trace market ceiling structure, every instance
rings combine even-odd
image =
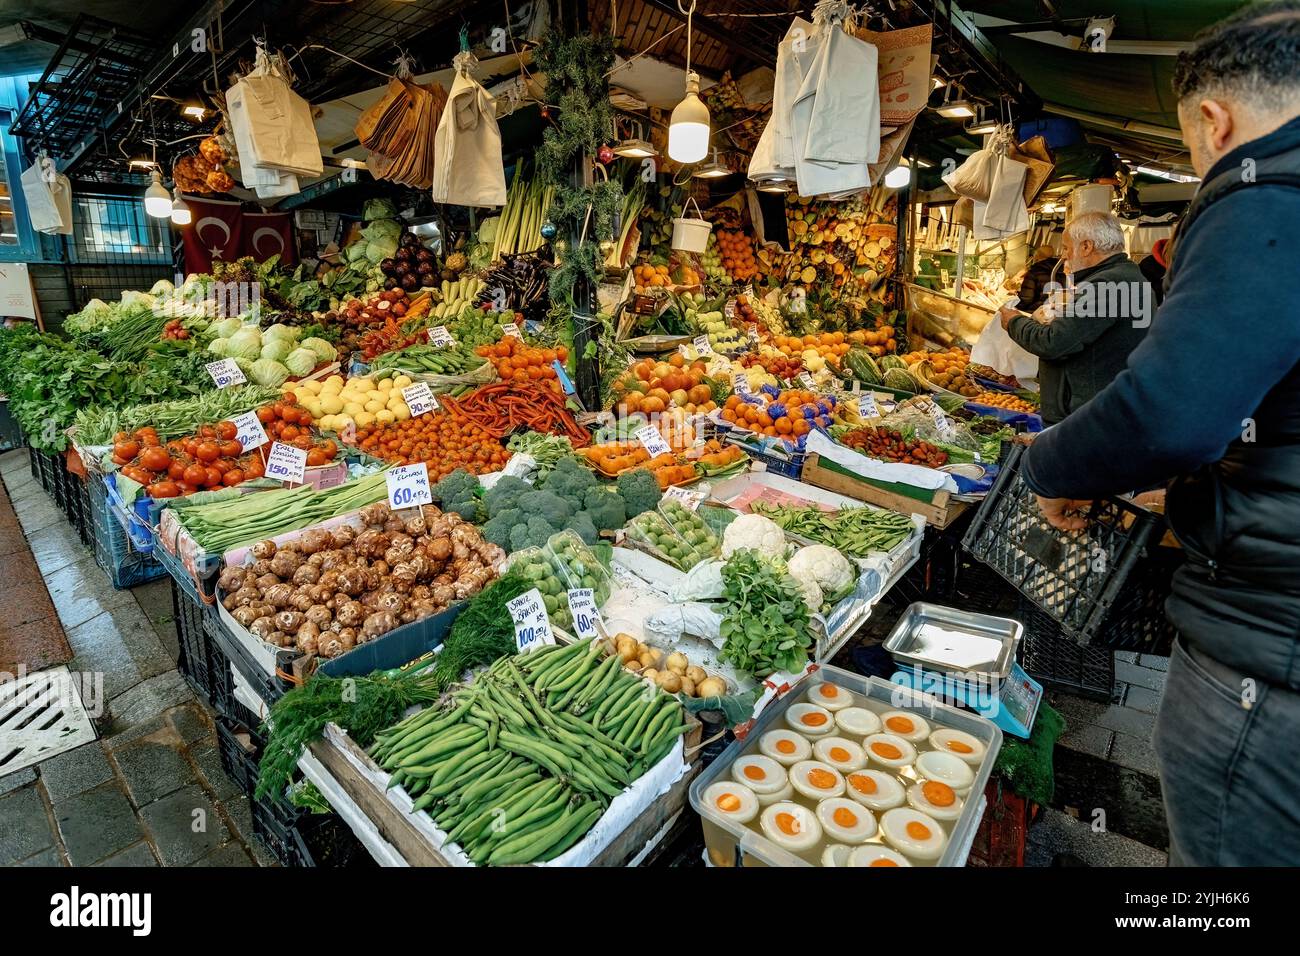
[[[78,179],[102,179],[125,167],[125,142],[146,135],[167,143],[191,132],[172,108],[149,107],[151,96],[184,97],[199,89],[220,90],[231,72],[251,62],[254,35],[290,54],[299,90],[314,104],[340,100],[376,86],[401,51],[414,57],[420,74],[446,69],[458,47],[459,28],[468,27],[471,43],[482,49],[493,26],[506,26],[511,42],[522,46],[538,0],[409,0],[335,0],[215,0],[190,6],[157,0],[45,0],[37,5],[9,0],[0,10],[0,73],[44,72],[48,109],[19,116],[20,131],[49,145]],[[1246,0],[965,0],[882,0],[864,5],[873,29],[933,22],[941,70],[965,92],[1021,119],[1047,113],[1078,119],[1091,141],[1133,161],[1184,169],[1187,158],[1179,140],[1170,83],[1175,55],[1202,28],[1240,7]],[[794,15],[811,16],[812,0],[701,0],[693,17],[692,65],[711,80],[729,71],[736,77],[774,64],[777,43]],[[685,17],[675,0],[589,0],[578,9],[592,29],[613,29],[621,56],[681,66],[686,58]],[[976,145],[959,124],[926,112],[912,136],[917,149],[947,154]],[[1086,22],[1114,17],[1105,53],[1079,50]],[[216,42],[198,53],[179,43],[195,28],[207,29]],[[62,82],[81,69],[82,89]],[[83,82],[89,63],[98,82]]]

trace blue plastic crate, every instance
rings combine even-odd
[[[167,573],[166,569],[149,555],[134,550],[122,524],[113,512],[109,503],[107,486],[101,481],[88,481],[94,533],[94,549],[97,564],[106,572],[115,588],[124,589],[158,579]]]
[[[802,452],[780,452],[766,450],[754,442],[746,441],[733,434],[723,439],[739,447],[752,459],[765,465],[767,471],[797,480],[801,477],[806,455]]]
[[[115,485],[115,474],[104,475],[104,482],[108,491],[109,506],[128,535],[132,546],[141,554],[150,554],[154,548],[154,535],[153,528],[156,517],[153,513],[153,500],[145,495],[138,496],[129,508],[125,504],[117,492]]]

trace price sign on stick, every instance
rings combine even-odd
[[[797,376],[797,380],[804,389],[811,391],[816,391],[816,384],[810,372],[804,371]]]
[[[507,606],[514,623],[517,652],[524,653],[544,645],[554,644],[555,640],[549,621],[549,617],[540,591],[535,588],[507,602]]]
[[[439,326],[429,329],[429,342],[434,345],[439,346],[451,346],[455,344],[454,338],[445,326]]]
[[[748,382],[746,374],[742,372],[738,372],[733,374],[732,378],[733,390],[735,394],[743,397],[752,394]]]
[[[422,462],[390,468],[385,472],[389,507],[396,510],[411,508],[433,503],[426,464]]]
[[[697,336],[692,340],[698,354],[702,356],[714,354],[707,334]]]
[[[424,382],[419,382],[402,389],[403,400],[408,405],[412,418],[441,408],[433,395],[428,384]]]
[[[262,425],[255,412],[251,411],[237,416],[233,416],[230,420],[236,427],[238,431],[235,440],[239,441],[245,452],[258,448],[267,443],[268,437]]]
[[[670,486],[665,492],[661,500],[666,501],[675,500],[691,511],[696,511],[706,496],[706,492],[674,486]]]
[[[304,479],[307,455],[305,450],[278,442],[273,442],[264,471],[266,477],[287,482],[302,483]]]
[[[671,452],[669,445],[657,428],[653,425],[645,425],[635,431],[634,435],[643,446],[651,459]]]
[[[573,620],[574,634],[581,639],[596,638],[604,627],[603,620],[595,603],[593,589],[585,588],[568,590],[568,601]]]
[[[219,390],[233,385],[245,384],[247,380],[245,376],[232,358],[227,358],[208,363],[204,366]]]

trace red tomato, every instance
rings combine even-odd
[[[182,480],[185,472],[185,466],[181,461],[173,460],[168,467],[168,476],[170,480],[178,482]]]
[[[228,487],[236,485],[243,481],[245,477],[243,471],[237,468],[233,468],[226,472],[223,478],[223,484]]]
[[[231,440],[221,441],[220,448],[221,457],[232,458],[238,458],[243,452],[243,447],[237,440]]]
[[[265,406],[257,410],[257,416],[260,422],[264,424],[268,424],[276,420],[278,416],[275,411],[273,406]]]
[[[206,468],[198,464],[192,464],[184,469],[182,480],[185,484],[196,486],[202,485],[206,479]]]
[[[140,465],[148,470],[156,472],[166,471],[169,467],[171,460],[170,456],[165,449],[157,446],[148,446],[140,453]]]
[[[195,493],[201,489],[200,487],[183,481],[180,485],[181,493],[183,495],[187,495]]]
[[[299,412],[298,424],[300,428],[306,429],[312,424],[313,419],[310,413],[304,409]]]
[[[222,421],[217,426],[217,432],[219,437],[224,441],[230,441],[235,439],[238,433],[238,428],[233,422],[227,421]]]
[[[150,497],[157,499],[175,497],[181,493],[179,485],[175,482],[169,480],[157,482],[149,486],[147,490]]]
[[[199,444],[194,455],[200,462],[207,463],[213,462],[220,457],[220,448],[217,443],[210,441],[204,441]]]
[[[329,458],[321,449],[313,448],[308,453],[306,460],[307,466],[321,466],[329,463]]]
[[[114,455],[128,461],[134,459],[140,452],[140,442],[125,440],[115,443],[114,448]]]
[[[250,479],[261,478],[264,474],[264,465],[260,458],[255,456],[247,464],[244,468],[245,479]]]
[[[282,429],[279,437],[286,442],[291,442],[299,436],[300,432],[296,425],[289,424],[285,424]]]
[[[285,404],[282,409],[281,413],[281,417],[286,423],[295,424],[299,421],[299,410],[295,405]]]
[[[224,476],[222,472],[213,466],[206,469],[206,479],[204,483],[208,487],[216,487],[222,484]]]

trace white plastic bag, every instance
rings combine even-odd
[[[676,604],[668,606],[646,618],[644,626],[647,636],[671,643],[677,642],[683,634],[691,634],[706,640],[720,649],[724,643],[720,633],[721,615],[705,604],[691,602],[683,604]]]
[[[1029,226],[1028,212],[1023,198],[1024,184],[1029,167],[1004,155],[999,154],[994,157],[992,167],[992,182],[986,205],[983,211],[982,225],[987,229],[997,230],[1000,234],[1009,235],[1025,231]]]
[[[1024,349],[1011,338],[996,315],[986,325],[972,348],[970,361],[974,364],[986,365],[1005,375],[1011,375],[1021,380],[1038,377],[1038,358]],[[1017,305],[1019,300],[1013,300]]]
[[[318,176],[323,172],[323,161],[309,103],[293,91],[278,64],[259,47],[253,71],[238,80],[227,96],[227,105],[240,154],[241,168],[247,163],[297,175]],[[272,183],[257,183],[268,187]]]
[[[34,231],[55,235],[68,235],[72,233],[71,188],[67,177],[58,172],[52,160],[45,156],[39,156],[35,163],[21,174],[21,183],[28,210],[28,215]]]
[[[966,197],[981,203],[987,201],[993,184],[993,162],[996,157],[990,149],[982,149],[970,155],[963,164],[952,172],[942,177],[943,182],[958,195]],[[979,218],[977,209],[977,223]]]
[[[668,595],[671,600],[679,602],[690,601],[715,600],[722,598],[724,589],[721,573],[724,562],[717,560],[700,561],[682,578],[671,587]]]

